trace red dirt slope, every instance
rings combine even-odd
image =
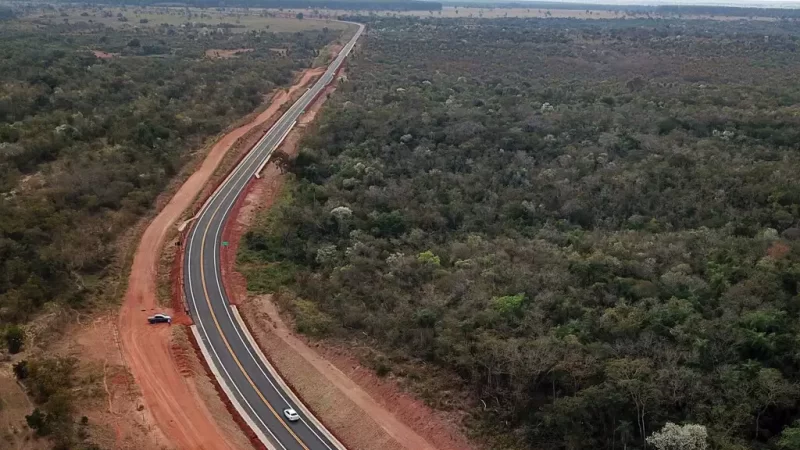
[[[317,72],[306,72],[300,81],[287,92],[277,94],[268,108],[249,123],[233,130],[217,142],[206,156],[199,168],[189,177],[146,229],[134,256],[128,288],[120,312],[119,327],[124,357],[137,383],[141,389],[145,404],[163,434],[175,447],[190,449],[234,449],[227,441],[206,406],[180,370],[171,353],[171,332],[168,326],[148,326],[146,317],[156,311],[157,269],[162,246],[170,229],[193,202],[211,177],[229,149],[240,137],[275,114],[284,103],[289,100],[294,92],[308,84]]]

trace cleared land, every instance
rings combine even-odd
[[[310,77],[303,77],[301,81],[290,90],[290,95],[278,97],[268,109],[253,121],[228,133],[213,147],[200,167],[181,187],[172,199],[147,228],[134,258],[128,290],[121,310],[119,324],[125,358],[159,427],[177,446],[185,448],[236,448],[220,429],[206,405],[184,382],[179,361],[175,361],[169,328],[148,326],[144,317],[156,310],[156,271],[161,248],[169,231],[192,203],[214,173],[229,149],[237,140],[277,111],[279,107],[291,97],[291,92],[296,91],[310,82]]]
[[[297,32],[326,27],[331,30],[345,30],[348,26],[334,20],[340,16],[401,17],[474,18],[550,18],[601,19],[642,18],[735,21],[759,20],[764,21],[775,21],[774,17],[744,17],[719,15],[638,13],[634,11],[619,11],[579,9],[515,8],[442,7],[441,11],[364,11],[320,9],[289,9],[231,8],[215,9],[163,7],[64,7],[32,11],[27,20],[33,22],[59,23],[65,20],[72,22],[100,23],[110,27],[154,27],[163,25],[180,26],[187,23],[202,23],[214,27],[220,24],[233,25],[232,32],[242,32],[250,30],[267,30],[275,32]],[[304,19],[297,19],[298,14],[302,14]]]
[[[512,8],[500,8],[454,7],[446,6],[440,11],[365,11],[289,9],[282,11],[268,10],[280,17],[290,18],[301,12],[307,18],[334,18],[340,16],[351,16],[358,15],[374,17],[417,17],[456,18],[553,18],[598,19],[645,18],[649,17],[664,19],[672,18],[693,19],[704,19],[726,21],[753,20],[775,21],[774,17],[761,17],[755,16],[748,18],[733,16],[717,16],[694,14],[654,14],[639,13],[632,11],[617,11],[582,9]]]
[[[275,15],[285,16],[277,11],[253,10],[228,9],[222,12],[210,9],[162,7],[115,7],[95,6],[93,7],[64,7],[33,11],[21,22],[30,24],[59,23],[66,21],[73,23],[85,22],[92,24],[100,24],[114,28],[152,28],[165,25],[180,26],[187,23],[205,24],[212,28],[216,28],[222,24],[232,32],[239,33],[254,30],[264,30],[278,33],[316,30],[325,27],[333,31],[349,29],[349,25],[323,18],[296,19],[295,14],[285,17],[271,17]]]

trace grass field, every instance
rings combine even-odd
[[[522,8],[499,8],[457,7],[446,6],[440,11],[370,11],[321,10],[317,12],[306,10],[284,10],[282,14],[292,15],[302,11],[306,17],[335,17],[343,15],[350,16],[362,15],[367,16],[400,16],[423,17],[456,18],[501,18],[505,17],[526,18],[564,18],[587,19],[606,19],[641,18],[648,17],[648,14],[622,11],[570,9]],[[679,16],[684,19],[703,19],[727,21],[742,20],[756,20],[775,21],[773,17],[758,17],[746,18],[735,16],[684,15]],[[650,14],[649,17],[658,18],[677,18],[677,15]]]
[[[556,9],[550,10],[534,8],[488,8],[466,7],[452,7],[446,6],[440,11],[367,11],[321,10],[317,12],[304,10],[285,10],[284,13],[293,15],[302,12],[308,17],[317,17],[317,15],[334,17],[342,15],[387,16],[432,17],[443,18],[488,18],[519,17],[542,18],[546,17],[577,18],[583,19],[588,18],[600,19],[598,18],[618,18],[626,15],[623,11],[615,15],[615,11],[600,11]]]
[[[84,22],[99,23],[109,27],[119,28],[126,27],[157,27],[163,24],[178,26],[188,22],[202,22],[212,26],[222,23],[228,23],[242,26],[231,30],[235,32],[267,29],[274,32],[293,32],[327,28],[331,30],[345,30],[348,25],[325,18],[305,18],[301,20],[294,17],[296,13],[292,14],[259,10],[248,10],[229,8],[222,11],[211,9],[164,7],[116,7],[94,6],[90,7],[74,6],[62,6],[57,9],[47,8],[32,12],[22,21],[47,21],[51,23],[58,23],[66,21],[73,23]]]
[[[649,17],[645,14],[637,14],[621,11],[520,8],[445,7],[440,11],[358,11],[311,9],[292,9],[278,10],[229,8],[137,7],[73,6],[66,5],[56,8],[48,6],[33,11],[23,20],[56,23],[66,20],[72,23],[83,21],[103,24],[110,27],[154,27],[164,24],[178,26],[187,22],[202,22],[212,26],[221,23],[228,23],[242,26],[231,30],[235,32],[267,29],[274,32],[295,32],[327,27],[332,30],[343,30],[349,26],[332,20],[339,16],[401,16],[459,18],[500,18],[504,17],[602,19],[636,18]],[[683,19],[747,20],[740,17],[693,15],[682,15]],[[771,18],[753,17],[749,20],[775,20]],[[672,18],[677,16],[650,15],[659,18]],[[300,12],[305,16],[302,20],[295,18]]]

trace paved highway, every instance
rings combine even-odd
[[[314,98],[333,80],[335,73],[363,31],[363,25],[358,25],[359,29],[318,81],[293,104],[233,171],[206,203],[195,218],[185,245],[184,286],[187,301],[204,353],[234,402],[246,416],[245,420],[256,428],[255,433],[268,440],[265,444],[279,450],[335,450],[339,445],[315,419],[304,414],[304,409],[295,403],[261,358],[231,308],[222,283],[220,259],[222,228],[237,198],[251,179],[279,144]],[[296,422],[290,422],[283,416],[283,410],[291,406],[302,418]]]

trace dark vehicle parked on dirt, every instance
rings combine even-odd
[[[156,315],[149,317],[148,318],[148,322],[151,324],[163,323],[167,323],[171,324],[171,317],[167,315],[163,314],[156,314]]]

